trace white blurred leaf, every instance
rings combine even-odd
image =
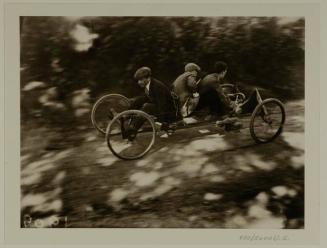
[[[27,83],[23,89],[23,91],[28,91],[39,88],[44,88],[46,86],[45,83],[38,81],[31,81],[33,82],[29,82],[28,85]]]

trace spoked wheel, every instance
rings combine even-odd
[[[119,158],[127,160],[131,160],[140,158],[144,156],[150,150],[154,143],[156,134],[155,124],[151,116],[142,111],[138,110],[127,110],[115,116],[111,122],[108,125],[106,132],[106,138],[108,146],[112,153]]]
[[[258,143],[265,143],[271,141],[280,135],[282,131],[285,120],[285,109],[283,105],[279,100],[271,98],[272,99],[266,99],[257,105],[252,114],[250,122],[250,132],[253,139]]]
[[[92,109],[91,116],[91,120],[93,125],[100,133],[105,134],[109,121],[111,121],[114,117],[116,115],[121,112],[126,110],[130,108],[130,103],[129,99],[122,95],[118,94],[110,94],[102,96],[100,99],[97,100]]]

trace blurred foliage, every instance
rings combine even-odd
[[[244,85],[257,86],[273,92],[282,98],[300,98],[304,96],[304,18],[284,23],[275,17],[222,17],[218,18],[188,17],[93,17],[76,18],[55,17],[21,17],[21,89],[31,82],[42,82],[46,85],[42,90],[22,92],[22,114],[29,113],[42,105],[37,99],[47,90],[56,87],[56,101],[65,105],[64,109],[71,113],[73,109],[72,98],[79,91],[88,89],[93,100],[100,95],[110,92],[122,93],[128,96],[138,94],[133,79],[133,74],[138,67],[146,65],[152,68],[154,75],[168,85],[182,72],[185,64],[189,62],[196,62],[207,72],[212,72],[214,61],[223,60],[227,62],[230,68],[226,79],[232,82],[240,82]],[[94,36],[81,38],[78,42],[72,33],[77,27]],[[77,49],[77,42],[81,47],[86,49]]]
[[[69,217],[70,227],[82,227],[88,225],[104,227],[121,225],[131,227],[136,215],[144,219],[150,220],[147,209],[158,210],[159,216],[164,216],[163,225],[179,225],[182,216],[191,217],[192,212],[200,217],[197,225],[191,227],[201,227],[207,222],[218,223],[226,228],[229,221],[241,216],[245,226],[256,219],[249,212],[258,212],[258,199],[266,202],[262,212],[285,218],[285,228],[303,228],[304,201],[303,170],[303,149],[293,148],[302,143],[303,109],[287,106],[291,113],[286,128],[297,133],[285,132],[280,142],[254,147],[246,140],[248,136],[239,133],[219,136],[219,140],[210,141],[219,145],[217,149],[202,149],[199,144],[207,146],[208,137],[202,137],[206,142],[199,142],[201,133],[197,131],[177,134],[169,139],[158,142],[155,155],[147,157],[142,167],[136,166],[136,170],[130,170],[133,161],[127,162],[108,156],[108,150],[104,143],[99,144],[93,131],[86,130],[90,124],[89,114],[92,104],[100,95],[114,92],[130,96],[138,94],[139,88],[134,85],[133,74],[138,67],[146,65],[152,68],[154,76],[169,85],[184,69],[184,65],[189,62],[198,63],[205,72],[213,72],[214,61],[225,60],[230,68],[226,79],[231,82],[238,82],[242,88],[260,87],[264,97],[275,96],[284,100],[304,97],[304,19],[283,22],[282,18],[268,17],[226,17],[214,18],[192,17],[86,17],[82,18],[52,17],[21,17],[21,108],[22,126],[21,131],[22,143],[22,214],[33,214],[40,219],[56,215]],[[127,189],[141,197],[151,192],[142,187],[138,188],[127,179],[144,171],[151,173],[162,173],[159,178],[172,178],[183,183],[162,198],[137,205],[130,206],[132,196],[123,201],[123,212],[116,213],[111,206],[104,204],[111,190]],[[224,194],[224,198],[215,205],[202,198],[209,192],[217,195]],[[153,191],[158,186],[168,187],[164,180],[160,179],[153,184]],[[171,159],[160,169],[153,167],[158,161],[167,162],[167,158]],[[216,174],[209,170],[205,173],[205,167],[217,169]],[[197,187],[191,174],[194,167],[199,169],[194,171]],[[55,129],[38,123],[55,125]],[[185,227],[190,227],[190,222],[186,220]],[[117,175],[112,177],[108,184],[108,175]],[[175,165],[181,161],[182,167]],[[36,120],[29,117],[41,117]]]

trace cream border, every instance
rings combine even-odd
[[[4,180],[5,176],[4,175],[5,171],[4,166],[4,150],[5,144],[4,135],[5,131],[4,116],[4,110],[5,106],[4,101],[5,103],[4,96],[5,92],[4,79],[5,75],[4,74],[4,56],[1,56],[0,61],[0,76],[1,74],[0,81],[0,100],[1,98],[0,107],[0,114],[1,112],[0,119],[0,128],[1,132],[0,137],[0,160],[1,158],[0,167],[0,180],[1,184],[0,189],[0,243],[1,245],[4,241],[4,225],[5,227],[4,218],[5,215],[4,210],[4,204],[5,200],[4,191]],[[1,4],[0,15],[0,20],[4,22],[4,10],[2,5]],[[4,52],[4,38],[0,40],[0,47],[1,52]],[[4,24],[0,26],[0,37],[4,37]]]
[[[210,4],[190,5],[186,8],[180,4],[151,5],[131,4],[127,5],[117,4],[104,5],[100,4],[72,4],[28,4],[6,4],[5,9],[5,70],[6,74],[5,105],[5,141],[6,169],[5,173],[6,215],[6,243],[19,244],[39,243],[43,244],[60,243],[71,244],[75,243],[86,244],[180,244],[206,245],[225,244],[261,245],[264,243],[239,243],[238,234],[250,234],[255,233],[265,235],[289,235],[290,240],[280,244],[310,244],[317,243],[319,231],[318,227],[319,219],[318,197],[319,185],[319,131],[319,88],[319,33],[319,6],[315,4],[280,5],[256,4]],[[306,230],[245,230],[197,229],[84,229],[53,230],[49,229],[19,229],[20,197],[20,168],[19,153],[20,149],[19,138],[19,54],[18,15],[80,15],[179,15],[216,16],[220,15],[229,16],[265,15],[274,16],[306,16],[306,22],[306,149]]]

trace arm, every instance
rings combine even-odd
[[[143,105],[145,103],[149,101],[147,96],[145,95],[140,95],[142,96],[138,96],[134,98],[130,99],[131,104],[130,109],[140,109]]]
[[[193,75],[191,75],[187,77],[187,80],[186,85],[188,89],[191,93],[196,93],[198,90],[198,81],[197,81],[195,76]]]
[[[220,84],[221,83],[217,83],[216,87],[215,88],[216,92],[218,93],[219,97],[225,106],[226,108],[230,108],[233,106],[231,106],[232,104],[230,100],[223,92],[223,90]]]

